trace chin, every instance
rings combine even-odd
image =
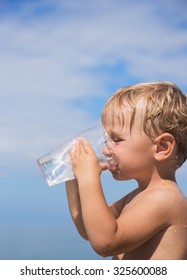
[[[111,172],[112,175],[115,180],[120,181],[124,181],[132,179],[133,178],[130,178],[121,174],[119,173],[121,172]]]
[[[117,173],[112,172],[114,173],[111,173],[114,179],[120,181],[124,180],[125,179],[121,176],[120,175],[120,174],[116,172]]]

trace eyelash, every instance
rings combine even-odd
[[[124,140],[116,137],[115,137],[111,140],[114,141],[116,143],[123,141]]]

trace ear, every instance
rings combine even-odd
[[[160,135],[155,139],[156,150],[155,148],[155,154],[154,156],[157,161],[163,161],[169,158],[174,155],[174,152],[176,148],[176,142],[174,136],[169,133],[164,133]]]

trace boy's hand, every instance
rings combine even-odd
[[[83,178],[93,178],[96,176],[100,176],[102,170],[106,170],[107,168],[107,164],[104,164],[100,165],[98,161],[98,159],[92,147],[89,143],[85,138],[81,138],[76,141],[75,146],[72,152],[71,153],[72,166],[73,172],[74,174],[77,179]]]

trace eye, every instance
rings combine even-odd
[[[113,141],[116,143],[123,141],[123,139],[116,137],[112,138],[112,142]]]

